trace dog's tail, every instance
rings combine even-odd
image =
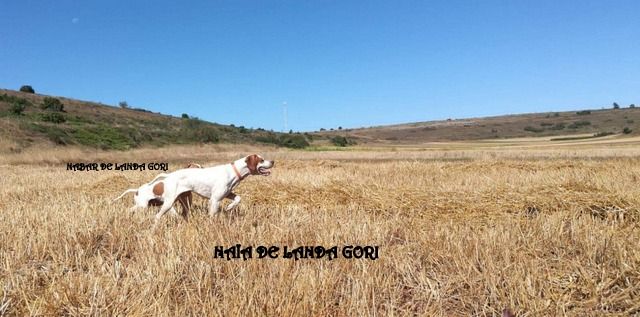
[[[121,198],[127,194],[127,193],[132,192],[137,192],[137,189],[133,188],[130,188],[125,191],[119,196],[112,201],[115,201]]]
[[[151,184],[158,180],[158,179],[163,178],[165,178],[170,174],[166,173],[161,173],[159,174],[151,181],[146,184]]]

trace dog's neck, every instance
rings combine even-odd
[[[251,171],[249,169],[246,163],[246,162],[242,159],[230,163],[237,179],[240,181],[247,177],[247,176],[251,175]]]

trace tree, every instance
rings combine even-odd
[[[127,102],[125,101],[120,101],[119,103],[119,107],[123,109],[125,109],[129,108],[129,106]]]
[[[339,125],[338,130],[342,130],[342,127],[340,126]]]
[[[635,104],[631,104],[630,103],[629,108],[635,108]]]
[[[615,101],[613,104],[613,109],[619,109],[620,107]]]
[[[188,114],[184,113],[181,115],[181,118],[185,119],[189,119],[189,118]]]
[[[35,93],[35,90],[31,87],[33,86],[28,85],[24,85],[20,87],[19,91],[27,93]]]

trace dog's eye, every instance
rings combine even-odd
[[[264,159],[261,159],[260,163],[264,162]]]

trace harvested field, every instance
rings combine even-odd
[[[111,200],[128,187],[136,187],[152,178],[157,172],[110,171],[88,172],[66,172],[64,160],[86,158],[78,152],[52,152],[30,162],[24,153],[1,158],[0,165],[0,315],[187,315],[356,316],[360,315],[495,316],[508,306],[519,316],[587,316],[640,314],[640,198],[640,161],[636,147],[554,148],[443,151],[438,149],[323,152],[303,152],[244,148],[238,153],[232,147],[184,148],[179,157],[170,157],[172,170],[190,157],[184,153],[197,153],[194,161],[208,165],[222,164],[255,150],[277,161],[271,177],[249,177],[235,191],[244,198],[237,210],[208,219],[204,200],[197,197],[190,222],[166,217],[155,231],[152,227],[152,210],[130,214],[131,196],[112,204]],[[213,258],[213,247],[238,244],[245,246],[372,245],[380,247],[380,259],[274,259],[226,260]],[[151,151],[97,153],[90,159],[122,162],[152,159]]]

